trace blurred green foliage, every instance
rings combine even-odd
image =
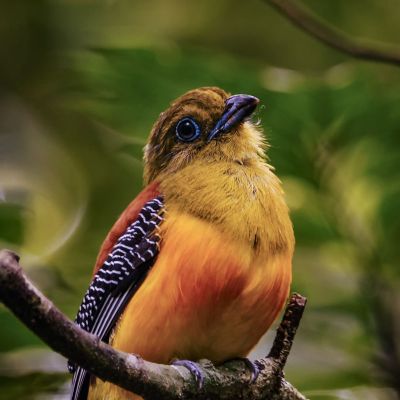
[[[400,189],[400,84],[398,68],[353,62],[313,41],[258,1],[185,2],[181,1],[65,1],[27,1],[3,3],[0,35],[0,244],[18,251],[30,276],[63,311],[73,318],[88,282],[98,247],[115,218],[141,188],[142,150],[152,123],[173,98],[194,87],[216,84],[233,93],[248,93],[258,96],[263,104],[256,117],[261,120],[271,147],[267,153],[285,187],[297,237],[293,288],[310,298],[287,369],[287,378],[312,399],[393,399],[400,392],[399,259],[400,220],[398,216]],[[47,398],[46,392],[63,392],[63,360],[50,364],[46,355],[32,355],[31,350],[43,345],[6,310],[0,307],[0,399]],[[368,0],[361,5],[344,1],[318,2],[307,1],[318,13],[349,32],[388,41],[397,39],[397,26],[400,10],[393,1]],[[272,333],[255,349],[253,356],[264,355]]]

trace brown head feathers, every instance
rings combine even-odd
[[[189,91],[171,103],[170,107],[159,116],[151,131],[145,150],[145,169],[144,174],[145,182],[148,183],[164,172],[170,173],[186,165],[196,157],[222,156],[226,151],[221,144],[231,141],[230,135],[224,135],[209,143],[209,134],[220,120],[227,108],[227,100],[231,98],[229,93],[217,87],[204,87]],[[230,130],[237,132],[243,124],[240,123]],[[262,139],[261,135],[256,141],[262,146]],[[246,114],[250,115],[256,105]]]

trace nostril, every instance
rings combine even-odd
[[[209,142],[213,139],[219,136],[223,133],[231,130],[244,121],[249,118],[256,108],[260,101],[259,99],[253,96],[249,95],[241,94],[230,96],[225,102],[225,107],[224,111],[222,115],[214,127],[208,135],[207,142]]]

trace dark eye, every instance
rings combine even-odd
[[[181,119],[176,126],[176,135],[178,139],[184,142],[189,142],[193,141],[199,137],[201,132],[199,124],[193,119],[189,117],[184,117],[186,118]]]

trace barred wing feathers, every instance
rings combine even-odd
[[[161,195],[147,202],[141,210],[137,218],[118,239],[102,266],[98,269],[83,299],[75,321],[82,329],[94,334],[106,343],[117,320],[145,277],[147,273],[153,264],[158,253],[160,236],[156,233],[163,220],[163,201]],[[69,362],[68,367],[70,372],[74,372],[71,400],[86,400],[90,374],[85,370]]]

